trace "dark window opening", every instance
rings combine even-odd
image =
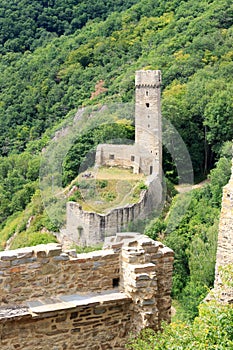
[[[120,279],[118,278],[113,278],[112,283],[113,288],[115,288],[119,286]]]
[[[149,108],[150,104],[148,103],[146,103],[146,107]]]
[[[150,115],[148,115],[148,118],[150,118]]]
[[[147,92],[146,90],[146,96],[150,95],[149,94],[148,90]]]
[[[150,128],[150,124],[148,124],[148,128]]]
[[[131,161],[135,161],[135,156],[132,155],[131,157]]]
[[[115,158],[114,154],[110,154],[109,157],[109,159],[114,159]]]
[[[83,227],[82,226],[78,226],[77,229],[79,237],[81,237],[83,233]]]
[[[150,176],[153,172],[153,166],[150,166]]]

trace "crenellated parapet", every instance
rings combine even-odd
[[[160,87],[162,82],[161,73],[159,70],[138,70],[140,71],[136,71],[135,82],[135,84],[136,88],[147,87],[155,88],[159,88]]]

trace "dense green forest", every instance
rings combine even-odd
[[[198,314],[197,306],[213,283],[217,231],[223,185],[227,183],[230,173],[231,148],[233,136],[233,117],[232,113],[233,77],[233,5],[231,0],[206,0],[166,1],[158,0],[100,1],[96,2],[69,0],[50,1],[4,0],[0,5],[0,173],[0,243],[3,250],[8,239],[13,236],[11,248],[56,240],[52,233],[59,229],[59,223],[51,222],[44,208],[39,189],[39,177],[41,152],[67,120],[72,119],[79,108],[89,106],[99,108],[104,105],[115,103],[134,103],[134,78],[136,69],[160,69],[162,73],[162,115],[176,128],[186,144],[191,157],[196,182],[209,177],[209,183],[200,189],[183,194],[176,194],[169,202],[160,216],[147,224],[145,231],[151,237],[162,240],[176,252],[172,297],[184,306],[184,318],[191,320]],[[71,148],[64,160],[62,185],[67,186],[75,177],[78,167],[90,150],[105,139],[120,137],[132,139],[134,126],[123,120],[121,125],[99,126],[80,135]],[[171,181],[176,181],[177,173],[168,152],[164,147],[164,172]],[[188,207],[181,221],[177,219],[188,202]]]
[[[0,26],[1,30],[0,37],[0,52],[4,54],[8,52],[23,52],[29,50],[33,51],[37,48],[53,38],[74,33],[78,29],[82,28],[86,24],[88,20],[93,20],[98,21],[107,17],[110,13],[127,9],[137,2],[136,0],[123,1],[119,0],[111,1],[113,0],[95,2],[91,1],[63,0],[53,0],[43,1],[30,0],[10,1],[2,0],[0,6]]]

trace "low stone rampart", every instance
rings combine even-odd
[[[50,244],[4,252],[0,252],[0,264],[1,268],[0,291],[1,299],[0,314],[1,350],[7,350],[21,349],[26,350],[71,350],[124,349],[129,337],[146,327],[158,330],[162,320],[170,321],[171,301],[171,288],[173,261],[173,251],[163,245],[143,235],[135,233],[122,233],[108,239],[103,250],[84,254],[77,254],[72,250],[63,252],[59,244]]]
[[[0,252],[0,266],[1,270],[0,289],[0,298],[1,305],[8,303],[21,303],[39,298],[61,295],[76,293],[86,293],[92,291],[99,291],[111,289],[113,286],[113,279],[119,278],[119,254],[111,250],[107,250],[77,255],[73,250],[63,252],[60,244],[49,244],[9,251]]]

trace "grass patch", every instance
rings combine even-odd
[[[40,244],[45,244],[53,242],[57,242],[56,238],[50,233],[44,232],[34,232],[29,234],[27,231],[26,231],[19,233],[14,239],[11,245],[11,249],[16,249],[30,246],[34,246]]]
[[[101,243],[93,246],[84,246],[86,247],[78,246],[76,245],[71,248],[75,249],[78,254],[84,253],[88,253],[93,251],[102,250],[103,244]]]
[[[78,176],[74,181],[74,182],[77,187],[77,195],[75,191],[69,200],[74,200],[81,204],[82,208],[88,211],[94,211],[100,213],[104,213],[116,207],[122,207],[126,205],[135,203],[139,201],[141,192],[147,188],[145,181],[146,177],[142,174],[133,174],[132,170],[113,167],[102,167],[97,170],[93,169],[89,169],[86,173],[91,174],[91,177],[85,177],[85,173]]]

